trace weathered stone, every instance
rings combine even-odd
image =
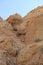
[[[28,33],[27,31],[25,38],[26,41],[24,41],[28,43],[33,41],[33,42],[38,39],[43,40],[43,14],[36,17],[33,17],[29,23],[28,24],[27,29]]]
[[[5,56],[2,51],[1,49],[0,52],[0,65],[6,65],[6,60]]]
[[[15,14],[10,16],[5,20],[3,20],[0,16],[0,65],[43,65],[43,6],[42,6],[40,7],[39,7],[33,10],[26,15],[27,16],[22,17],[18,14]]]
[[[42,47],[43,49],[43,41],[39,42],[36,43],[38,44],[35,43],[28,45],[20,51],[17,57],[17,65],[41,65],[42,64],[43,65],[43,55],[42,51],[43,53]]]
[[[19,25],[23,22],[22,17],[18,14],[13,15],[9,16],[9,17],[6,21],[12,25],[13,29],[13,30],[17,31]]]
[[[15,65],[16,63],[16,56],[17,56],[19,51],[20,51],[24,46],[23,42],[22,44],[20,40],[15,34],[12,30],[12,26],[7,22],[5,21],[1,21],[0,24],[0,49],[2,50],[3,56],[0,57],[2,57],[2,61],[0,58],[0,65]],[[4,57],[5,55],[5,60],[7,61],[3,61]],[[1,51],[0,53],[1,55]]]

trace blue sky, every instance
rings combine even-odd
[[[43,5],[43,0],[0,0],[0,16],[4,18],[8,18],[7,17],[12,14],[18,13],[22,16],[26,15],[29,11],[35,8],[35,7]]]

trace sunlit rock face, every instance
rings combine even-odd
[[[1,50],[0,54],[0,58],[1,56],[0,61],[0,65],[14,65],[16,62],[16,57],[18,53],[24,46],[24,44],[22,44],[22,42],[20,40],[15,34],[12,30],[12,28],[11,24],[10,24],[6,21],[2,21],[1,19],[0,24],[0,52]],[[4,60],[5,58],[5,62]]]
[[[19,14],[16,14],[9,16],[7,20],[5,20],[9,22],[7,23],[10,23],[15,31],[16,30],[17,30],[19,25],[23,22],[22,18]]]
[[[27,29],[28,33],[27,31],[25,38],[25,42],[29,43],[30,42],[35,42],[35,40],[39,40],[37,39],[42,40],[43,40],[43,14],[36,17],[33,17],[28,24]]]
[[[5,21],[1,16],[0,19],[0,65],[43,65],[43,6],[40,6],[35,9],[29,12],[26,16],[22,17],[18,14],[17,13],[13,15],[10,15]]]
[[[15,14],[10,16],[5,20],[10,24],[11,24],[11,25],[13,29],[12,28],[13,32],[17,35],[18,38],[19,36],[19,40],[20,38],[23,43],[24,41],[24,37],[26,30],[24,25],[26,24],[24,23],[23,22],[23,16],[22,18],[19,14]],[[22,25],[22,23],[23,23],[23,24]]]
[[[24,18],[24,23],[26,23],[26,33],[27,31],[25,38],[25,42],[27,43],[31,42],[30,43],[36,40],[37,39],[41,39],[39,40],[43,39],[43,5],[42,7],[38,7],[27,14]]]

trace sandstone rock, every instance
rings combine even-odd
[[[22,25],[21,28],[22,28],[23,25],[23,28],[22,30],[26,31],[25,32],[24,39],[26,44],[31,43],[32,40],[32,42],[35,41],[37,39],[41,39],[39,40],[43,39],[42,37],[43,33],[42,35],[43,31],[43,28],[42,30],[43,24],[43,6],[41,6],[37,7],[36,9],[34,9],[25,16],[24,15],[23,22],[21,25]],[[39,30],[40,30],[40,31],[39,32]],[[34,32],[33,33],[33,31],[34,31]]]
[[[4,20],[2,19],[4,18],[0,17],[0,22]]]
[[[20,51],[17,57],[17,65],[43,65],[43,41],[39,42],[28,45]]]
[[[33,10],[26,15],[27,16],[22,17],[18,14],[15,14],[10,16],[5,20],[3,20],[0,16],[0,65],[43,65],[43,6],[42,6],[40,7],[39,7]]]
[[[5,28],[4,29],[12,30],[12,26],[4,20],[0,20],[0,29],[3,28],[1,29]]]
[[[31,42],[31,41],[35,42],[35,40],[39,40],[37,39],[42,40],[43,40],[43,14],[36,17],[33,17],[28,24],[27,29],[28,32],[26,34],[25,39],[27,43]]]
[[[28,22],[26,21],[30,22],[28,21],[33,17],[39,16],[39,15],[43,14],[43,6],[38,6],[38,7],[34,9],[28,13],[26,14],[28,15],[24,16],[24,22]]]
[[[4,50],[3,52],[2,48],[0,51],[0,65],[15,65],[16,63],[16,58],[11,56],[7,53],[6,55]]]
[[[21,43],[20,39],[16,36],[12,30],[12,27],[10,27],[10,24],[5,21],[1,21],[0,24],[0,48],[2,51],[3,55],[5,55],[5,58],[6,61],[1,60],[0,58],[0,65],[15,65],[16,63],[16,57],[18,53],[24,46],[25,45]],[[2,58],[3,60],[4,57]],[[1,55],[1,51],[0,53]]]
[[[21,16],[18,14],[13,15],[9,16],[9,18],[5,21],[9,21],[7,22],[10,23],[15,31],[17,31],[18,27],[22,22],[23,21]]]
[[[20,24],[18,28],[19,34],[22,34],[18,36],[20,37],[20,39],[24,42],[26,43],[30,43],[32,40],[32,42],[36,39],[39,39],[38,36],[41,37],[43,35],[42,32],[43,34],[43,29],[41,28],[43,25],[43,24],[39,24],[42,23],[43,23],[43,5],[41,8],[40,6],[30,12],[23,18],[23,22]],[[38,29],[39,30],[40,28],[40,34],[39,31],[36,30]],[[43,39],[43,38],[39,38],[42,39]],[[34,21],[34,22],[33,23],[33,21]],[[32,32],[33,31],[35,32]],[[36,37],[37,37],[38,38],[36,38]],[[22,40],[22,39],[23,39],[24,40]]]
[[[26,32],[26,29],[24,25],[25,25],[23,22],[23,18],[18,14],[13,15],[9,16],[9,17],[6,21],[12,25],[13,29],[13,31],[19,39],[23,42],[24,40],[24,36]],[[23,23],[23,24],[22,25],[22,23]],[[23,38],[23,39],[22,40],[22,38]]]
[[[0,48],[0,65],[6,65],[6,60],[5,56]]]

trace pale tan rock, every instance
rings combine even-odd
[[[23,21],[21,16],[19,14],[15,14],[10,16],[9,17],[6,21],[11,24],[14,30],[17,31],[18,27],[22,22]]]
[[[43,39],[42,36],[43,38],[43,6],[40,6],[38,7],[35,9],[34,9],[27,14],[27,15],[23,17],[23,23],[21,25],[20,30],[19,28],[20,32],[24,32],[21,34],[25,33],[25,35],[21,38],[24,38],[24,40],[26,44],[31,43],[32,40],[32,44],[34,40],[35,42],[35,40],[40,38],[40,40]],[[22,29],[22,27],[23,27],[23,28]]]
[[[0,48],[0,65],[6,65],[6,60],[5,56]]]
[[[38,6],[38,7],[34,9],[28,13],[26,14],[28,15],[24,16],[23,20],[24,18],[24,22],[28,22],[27,21],[29,22],[32,17],[35,17],[40,15],[43,14],[43,6]]]
[[[43,41],[39,42],[28,45],[20,51],[17,57],[17,65],[41,65],[42,64],[43,65]]]
[[[39,7],[33,10],[26,15],[27,16],[22,17],[18,14],[15,14],[8,17],[8,19],[4,20],[0,17],[0,65],[43,65],[43,6],[42,6],[40,7]]]
[[[6,62],[5,60],[3,63],[3,60],[4,56],[1,61],[1,58],[0,61],[0,65],[15,65],[16,63],[16,56],[17,56],[19,51],[24,47],[24,43],[23,45],[20,40],[15,34],[12,30],[12,25],[10,28],[10,24],[5,21],[1,21],[0,24],[0,50],[2,50],[2,52],[5,57]],[[0,53],[1,55],[1,51]]]
[[[35,17],[32,18],[28,24],[27,28],[27,32],[25,37],[25,41],[28,43],[31,42],[35,42],[35,40],[43,40],[43,13],[42,15]]]
[[[26,29],[24,25],[25,25],[23,22],[23,18],[18,14],[13,15],[9,16],[9,17],[6,21],[12,25],[13,29],[14,32],[19,39],[23,42],[24,42],[24,36],[26,32]],[[23,23],[23,24],[22,25],[22,23]],[[23,38],[23,39],[22,40],[22,38]]]

